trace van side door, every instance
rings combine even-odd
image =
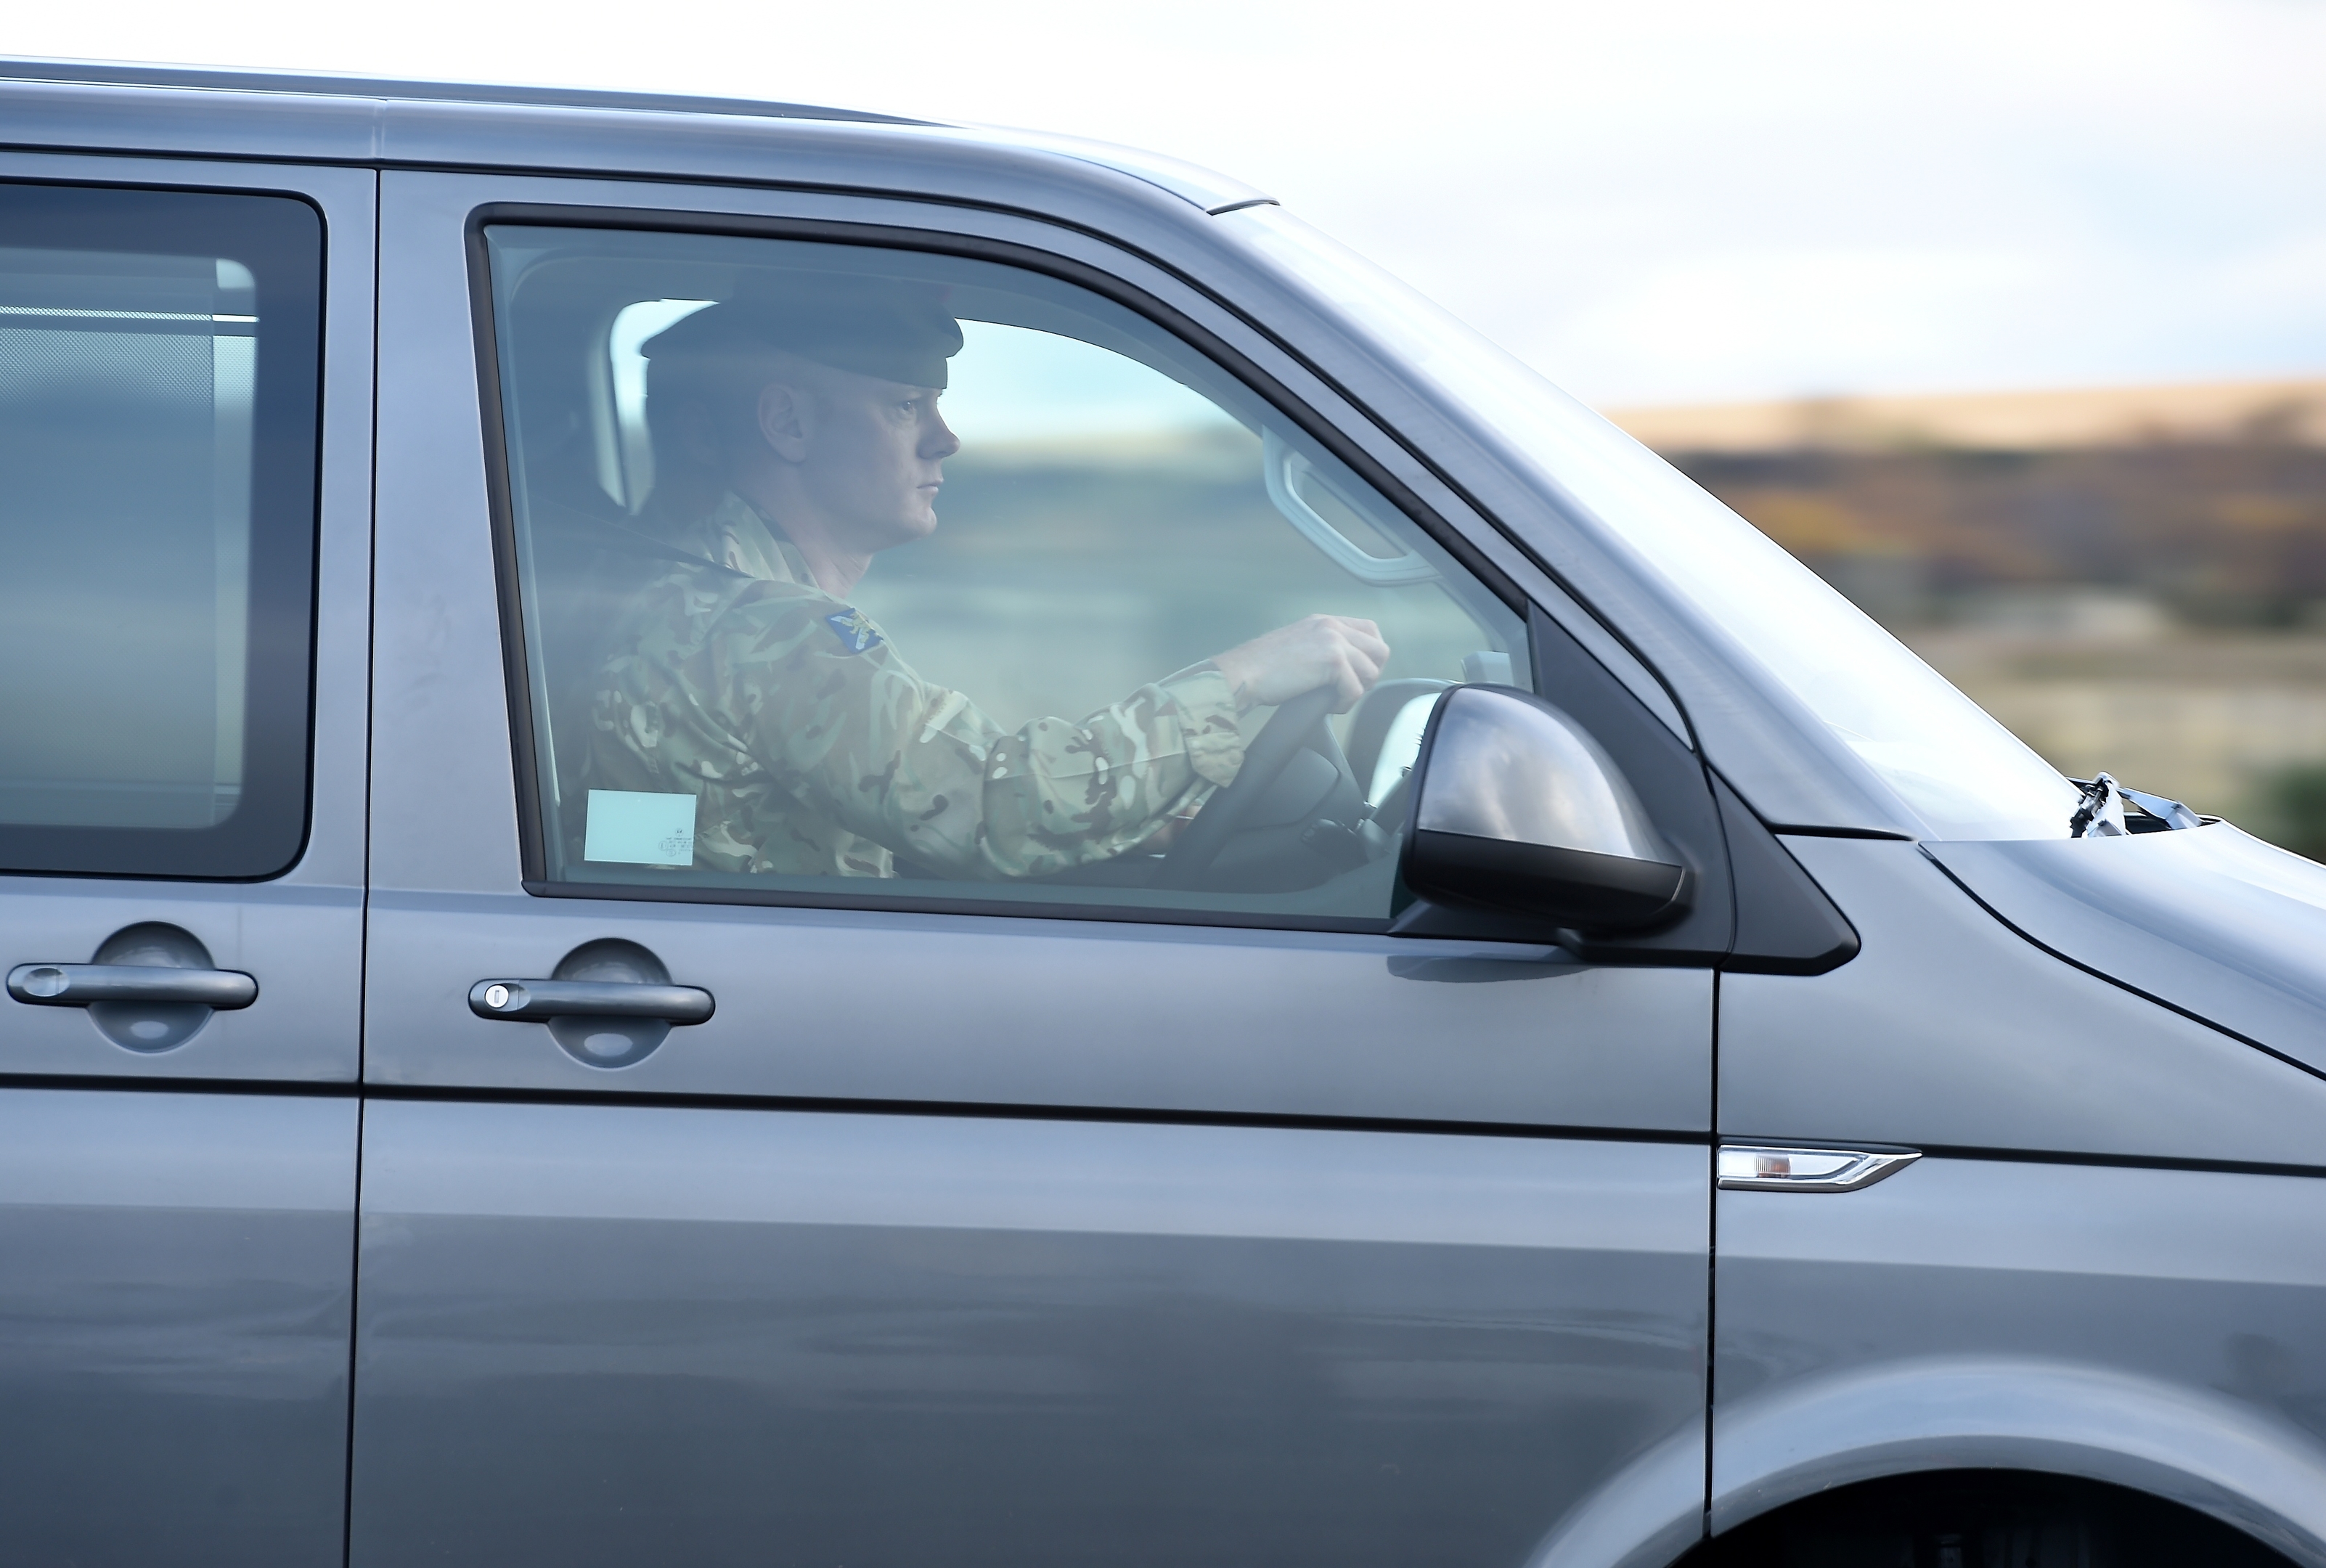
[[[0,154],[0,1461],[11,1560],[314,1564],[341,1553],[359,1053],[369,534],[370,347],[376,181],[364,172],[12,153]]]

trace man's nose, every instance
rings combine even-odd
[[[960,441],[945,422],[941,413],[932,408],[927,418],[927,422],[919,449],[920,455],[926,459],[941,460],[956,453],[961,448]]]

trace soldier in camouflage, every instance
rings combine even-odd
[[[591,788],[696,795],[695,865],[727,871],[893,877],[898,858],[942,877],[986,879],[1037,877],[1130,851],[1235,777],[1243,756],[1238,713],[1330,684],[1343,711],[1376,681],[1389,653],[1372,621],[1316,615],[1146,686],[1080,721],[1044,718],[1006,731],[960,693],[924,679],[848,598],[875,553],[931,532],[943,460],[960,447],[936,408],[961,330],[933,292],[879,280],[828,278],[701,310],[649,342],[649,407],[658,458],[655,519],[676,558],[648,584],[612,635],[596,699],[587,781]]]

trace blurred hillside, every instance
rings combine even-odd
[[[2310,850],[2326,853],[2326,380],[1978,396],[1865,399],[1614,411],[1611,417],[1661,451],[1890,627],[2063,770],[2082,777],[2099,768]]]

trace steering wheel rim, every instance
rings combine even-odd
[[[1290,699],[1277,709],[1246,748],[1243,762],[1233,783],[1210,797],[1167,853],[1152,885],[1160,889],[1186,890],[1198,882],[1315,730],[1324,729],[1331,760],[1339,751],[1324,722],[1331,710],[1335,690],[1326,685]],[[1345,760],[1335,765],[1345,773]]]

